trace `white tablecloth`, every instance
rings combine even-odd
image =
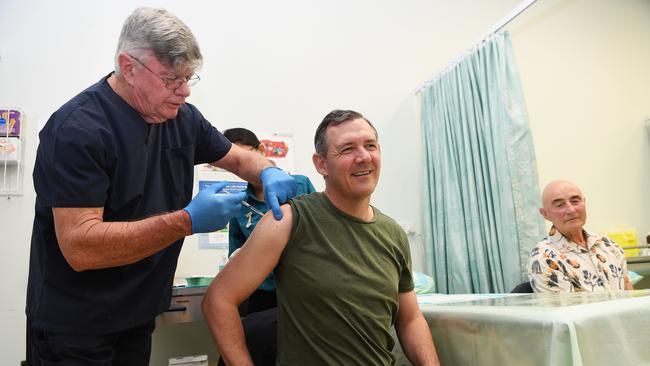
[[[596,365],[650,365],[650,289],[612,293],[592,293],[538,294],[446,295],[420,296],[419,300],[422,311],[430,326],[442,365],[515,365],[519,366],[534,365],[583,365],[587,366]],[[398,365],[409,365],[400,348],[396,347],[395,354]]]

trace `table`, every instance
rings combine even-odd
[[[201,305],[204,294],[207,290],[207,286],[198,286],[194,287],[173,287],[171,302],[169,309],[161,314],[156,319],[156,325],[158,326],[166,324],[185,323],[190,322],[203,321],[203,317]]]
[[[634,285],[635,289],[646,289],[650,288],[650,256],[639,256],[635,257],[627,257],[628,270],[634,271],[645,278],[641,279],[642,280]]]
[[[211,365],[215,365],[219,356],[207,325],[203,318],[201,307],[202,298],[208,287],[173,287],[171,303],[169,310],[159,315],[156,319],[156,328],[152,336],[152,350],[149,365],[168,365],[169,359],[182,356],[197,355],[207,355]]]
[[[612,293],[519,294],[453,295],[441,295],[418,298],[423,313],[431,329],[442,365],[575,365],[650,365],[650,289]],[[397,365],[409,365],[400,348],[396,347]]]

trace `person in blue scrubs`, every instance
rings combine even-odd
[[[216,184],[201,191],[192,199],[194,165],[208,163],[232,172],[263,190],[276,220],[282,217],[279,205],[295,195],[296,181],[258,154],[232,144],[186,100],[191,92],[190,87],[200,79],[195,72],[202,64],[202,56],[196,40],[189,29],[180,19],[163,9],[138,8],[125,20],[115,56],[115,70],[70,100],[54,112],[39,134],[39,144],[33,174],[36,197],[26,304],[27,328],[27,361],[29,365],[148,365],[156,316],[169,308],[175,270],[184,237],[196,233],[210,232],[223,228],[240,209],[245,194],[215,194],[226,185]]]
[[[244,245],[262,216],[247,207],[243,206],[239,212],[229,223],[229,256]],[[275,289],[275,279],[271,272],[257,290],[239,308],[241,316],[245,316],[251,313],[257,312],[276,307],[277,303]],[[265,148],[253,132],[244,128],[233,128],[224,130],[223,134],[230,142],[246,150],[257,152],[265,157]],[[248,183],[246,190],[246,202],[264,214],[270,209],[264,200],[264,191]],[[309,178],[303,175],[291,175],[297,186],[297,196],[314,192],[315,189]]]

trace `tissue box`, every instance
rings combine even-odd
[[[0,165],[7,163],[10,164],[15,164],[19,162],[20,140],[19,138],[13,137],[5,138],[7,137],[0,137]]]
[[[168,365],[171,366],[208,366],[208,355],[196,355],[194,356],[178,357],[170,359]]]

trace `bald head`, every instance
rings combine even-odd
[[[571,182],[564,180],[557,180],[549,183],[543,191],[542,196],[543,207],[540,209],[540,213],[558,229],[563,235],[570,235],[573,233],[581,233],[586,222],[586,209],[585,200],[582,192],[578,186]]]
[[[542,201],[543,207],[547,207],[548,204],[551,204],[555,197],[561,192],[567,191],[571,191],[579,194],[580,197],[584,198],[582,193],[579,187],[573,183],[569,181],[565,180],[556,180],[547,184],[542,193]]]

